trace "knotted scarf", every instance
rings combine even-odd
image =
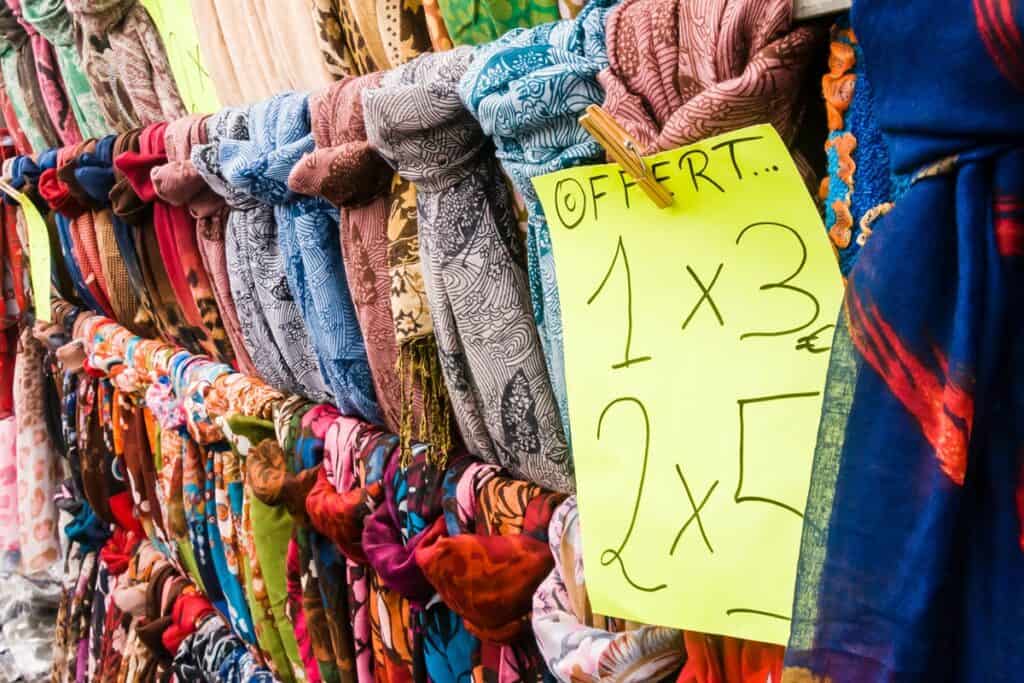
[[[892,172],[913,178],[893,209],[879,219],[849,274],[843,310],[833,343],[801,549],[785,681],[906,680],[986,681],[1014,678],[1024,665],[1022,634],[1016,627],[1024,607],[1024,540],[1022,534],[1024,483],[1024,348],[1019,333],[1024,281],[1024,153],[1021,143],[1024,97],[1021,8],[993,2],[945,2],[941,8],[860,0],[852,8],[852,26],[861,45],[871,83],[875,117],[889,147]],[[919,37],[941,33],[941,45]]]
[[[45,101],[35,71],[35,61],[29,35],[12,10],[4,3],[0,3],[0,65],[6,90],[19,125],[36,153],[59,144],[59,137],[46,112]]]
[[[403,438],[403,458],[409,453],[413,436],[434,446],[433,456],[443,457],[451,447],[450,406],[435,354],[419,364],[411,354],[400,355],[394,331],[390,294],[393,286],[388,267],[388,214],[392,198],[388,194],[394,175],[391,167],[367,144],[361,96],[363,91],[379,82],[380,74],[344,79],[325,91],[310,97],[312,128],[317,149],[304,157],[291,172],[288,185],[296,192],[321,196],[340,208],[340,233],[348,285],[366,346],[368,359],[385,427]]]
[[[7,0],[8,7],[13,11],[18,20],[28,33],[35,63],[35,70],[46,111],[52,124],[60,139],[66,146],[81,142],[82,136],[69,103],[67,93],[63,82],[57,57],[52,46],[45,37],[38,32],[33,25],[25,20],[22,14],[21,0]]]
[[[427,54],[384,75],[380,87],[363,92],[368,139],[402,176],[416,183],[423,273],[431,308],[443,370],[461,433],[470,452],[555,490],[572,490],[572,464],[530,308],[527,277],[517,239],[515,218],[505,184],[480,128],[462,106],[456,87],[472,59],[472,48],[459,48],[446,53]]]
[[[381,414],[376,403],[365,348],[345,278],[338,235],[337,210],[322,199],[296,195],[287,186],[288,175],[300,158],[315,147],[310,127],[307,95],[294,93],[284,93],[252,107],[249,122],[249,141],[221,140],[219,155],[223,176],[237,188],[274,209],[266,218],[270,226],[276,222],[277,238],[289,290],[294,295],[320,365],[334,396],[334,402],[343,413],[378,422]]]
[[[181,118],[186,112],[170,67],[162,40],[147,10],[138,0],[67,0],[68,9],[81,25],[86,43],[107,60],[107,75],[119,78],[137,121],[143,125]],[[120,129],[114,122],[120,123],[125,117],[119,115],[112,123],[116,129]],[[102,102],[105,96],[97,89]],[[109,44],[109,54],[104,43]],[[83,61],[87,57],[83,49]]]
[[[677,670],[686,658],[682,632],[669,628],[636,624],[593,614],[586,594],[578,510],[575,497],[570,497],[555,510],[550,522],[549,541],[555,567],[538,588],[533,600],[532,621],[538,645],[551,672],[563,683],[579,680],[613,680],[625,683],[640,683],[660,680]]]
[[[607,93],[604,107],[639,143],[644,154],[666,150],[750,125],[771,122],[787,144],[792,144],[800,126],[802,112],[799,97],[803,75],[822,32],[815,25],[792,26],[792,3],[785,0],[701,0],[695,3],[678,0],[627,0],[609,16],[607,27],[608,67],[599,78]]]
[[[565,382],[562,323],[553,255],[547,223],[531,178],[565,168],[603,161],[604,150],[577,122],[587,106],[601,102],[603,95],[596,76],[607,64],[604,34],[606,17],[618,0],[596,0],[589,2],[576,19],[550,23],[531,30],[513,31],[478,50],[459,87],[461,99],[481,124],[484,133],[494,138],[496,155],[527,204],[529,215],[527,234],[527,256],[533,312],[565,433],[569,435],[568,400]]]
[[[63,0],[21,0],[23,18],[52,44],[70,104],[79,128],[85,137],[99,137],[108,132],[109,126],[105,120],[99,103],[81,66],[79,54],[75,44],[74,25]]]
[[[439,0],[440,11],[452,41],[455,45],[483,45],[497,39],[513,29],[533,27],[559,18],[558,3],[554,0],[512,0],[505,2],[498,0],[488,0],[481,2],[475,2],[471,0]]]

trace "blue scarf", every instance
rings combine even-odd
[[[589,104],[600,104],[605,96],[596,75],[608,65],[604,26],[608,13],[618,0],[594,0],[585,6],[576,19],[553,22],[533,28],[512,30],[493,43],[478,48],[467,71],[458,84],[462,102],[479,121],[483,131],[494,139],[497,157],[526,203],[529,213],[527,241],[527,261],[533,310],[551,381],[567,438],[570,433],[564,367],[562,320],[551,241],[544,213],[531,179],[560,169],[604,161],[604,153],[601,147],[577,122]]]
[[[994,0],[918,3],[858,0],[851,14],[873,89],[875,117],[887,143],[893,172],[913,179],[892,210],[879,219],[849,274],[843,315],[834,344],[804,529],[793,622],[786,662],[791,680],[988,682],[1018,680],[1024,670],[1024,532],[1024,338],[1021,334],[1024,266],[1024,7]]]

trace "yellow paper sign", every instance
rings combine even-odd
[[[149,12],[163,39],[169,62],[180,93],[187,109],[191,113],[216,112],[220,107],[211,78],[203,63],[193,16],[189,0],[143,0],[143,4]]]
[[[661,211],[616,164],[577,168],[534,179],[550,225],[562,311],[570,414],[588,592],[595,612],[648,623],[785,644],[788,637],[796,565],[831,338],[843,291],[839,271],[816,208],[783,142],[771,126],[762,124],[648,158],[648,167],[674,196],[674,205]]]
[[[51,272],[51,260],[49,236],[45,220],[28,196],[18,192],[6,192],[18,202],[23,211],[27,227],[29,247],[30,277],[36,320],[47,322],[51,321],[51,301],[50,294]]]

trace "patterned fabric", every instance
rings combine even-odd
[[[559,681],[570,683],[610,680],[639,683],[659,680],[678,669],[686,657],[682,632],[673,629],[635,624],[592,614],[585,588],[578,510],[575,497],[569,497],[555,512],[550,523],[549,540],[556,567],[539,587],[534,597],[532,618],[538,644],[549,668]]]
[[[7,0],[8,5],[24,28],[28,31],[35,63],[35,70],[46,111],[53,126],[63,144],[70,145],[81,142],[82,136],[70,105],[61,74],[59,62],[53,47],[44,36],[39,33],[31,23],[25,21],[22,12],[21,0]]]
[[[893,172],[914,178],[893,209],[876,221],[874,232],[850,270],[844,304],[833,345],[801,547],[792,626],[784,681],[994,681],[1015,679],[1024,665],[1018,621],[1024,607],[1024,546],[1022,542],[1024,442],[1024,343],[1008,330],[1019,328],[1019,302],[1024,294],[1024,222],[1019,209],[1024,192],[1024,154],[1020,142],[1024,87],[1020,66],[1022,19],[1019,9],[995,2],[945,3],[938,14],[931,8],[862,0],[853,7],[852,24],[867,63],[877,123],[888,144]],[[941,29],[941,50],[918,36]]]
[[[22,571],[27,574],[47,573],[56,568],[60,558],[60,548],[58,534],[58,512],[53,498],[61,481],[59,457],[55,450],[44,419],[43,366],[45,349],[26,327],[21,336],[20,348],[15,369],[15,413],[17,421],[17,454],[16,459],[19,532]]]
[[[529,305],[527,278],[515,232],[515,217],[496,161],[487,155],[484,136],[459,101],[456,86],[472,59],[472,49],[463,48],[420,58],[383,76],[380,87],[363,92],[368,139],[406,178],[416,183],[423,271],[445,377],[461,433],[470,452],[552,489],[569,491],[573,488],[572,465]]]
[[[13,572],[19,568],[20,556],[19,521],[18,514],[17,439],[18,429],[15,416],[0,419],[0,571]]]
[[[175,82],[161,37],[145,7],[136,0],[67,0],[67,7],[81,26],[95,66],[110,76],[116,75],[130,103],[131,109],[140,124],[147,125],[184,116],[187,112]],[[134,123],[134,117],[110,111],[112,102],[108,102],[108,119],[115,130],[121,130],[124,123]],[[106,98],[94,82],[94,87],[102,102]],[[113,86],[107,85],[107,92],[113,91]],[[87,52],[83,49],[83,61]]]
[[[577,122],[588,105],[599,103],[604,95],[595,77],[607,64],[604,29],[607,14],[618,0],[594,0],[573,20],[546,24],[530,31],[512,31],[495,42],[479,49],[459,87],[461,99],[495,142],[497,157],[527,204],[530,215],[527,232],[527,256],[533,312],[566,436],[570,435],[564,365],[561,316],[554,261],[547,223],[531,178],[560,169],[603,161],[604,150]]]
[[[495,0],[480,2],[468,0],[437,0],[449,35],[455,45],[482,45],[493,41],[512,29],[536,26],[559,18],[558,3],[554,0],[513,0],[509,2],[502,2]]]
[[[366,352],[345,278],[338,235],[337,211],[324,200],[297,196],[287,186],[288,174],[303,155],[313,150],[314,142],[309,126],[308,98],[302,94],[286,93],[252,107],[249,122],[249,141],[225,140],[220,143],[219,156],[223,175],[235,188],[272,207],[271,221],[277,221],[277,237],[289,289],[294,294],[323,372],[334,395],[334,402],[342,412],[376,422],[380,421],[380,411],[376,403]]]
[[[804,72],[821,37],[821,29],[814,25],[792,26],[792,3],[785,0],[702,0],[696,3],[673,0],[627,0],[608,18],[607,33],[609,67],[599,78],[607,92],[604,107],[639,143],[644,153],[658,152],[757,123],[771,122],[788,145],[793,143],[801,122],[799,93]]]
[[[341,0],[313,0],[312,6],[321,56],[329,72],[335,80],[348,75],[364,75],[373,72],[378,68],[358,26],[351,3]]]
[[[249,141],[249,110],[226,109],[211,117],[208,124],[209,144],[193,146],[192,161],[196,169],[212,190],[224,198],[231,210],[225,224],[224,243],[231,293],[246,342],[245,346],[262,379],[275,388],[303,395],[312,400],[325,400],[329,395],[310,341],[286,277],[272,209],[224,180],[220,159],[222,145]]]
[[[35,72],[35,61],[29,36],[11,9],[5,3],[0,3],[0,68],[9,98],[19,126],[27,138],[33,150],[38,153],[59,143],[59,138],[46,112],[43,96]]]

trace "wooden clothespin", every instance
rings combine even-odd
[[[596,139],[604,148],[611,160],[621,165],[623,169],[633,177],[644,192],[648,195],[658,208],[667,208],[673,204],[672,194],[655,180],[640,154],[638,144],[618,123],[614,118],[599,106],[591,104],[587,107],[586,112],[579,120],[580,125]]]

